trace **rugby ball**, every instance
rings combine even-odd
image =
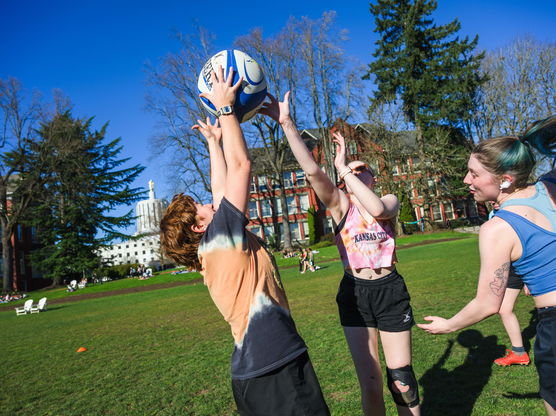
[[[234,111],[240,123],[247,121],[255,115],[265,99],[267,91],[266,83],[263,72],[257,62],[244,52],[237,50],[224,50],[219,52],[209,59],[203,67],[198,79],[198,89],[200,93],[212,91],[211,72],[221,66],[224,70],[226,78],[231,66],[234,70],[233,81],[234,85],[241,76],[244,79],[237,93],[236,100],[234,106]],[[205,109],[215,117],[218,110],[214,106],[208,99],[201,97],[201,101]]]

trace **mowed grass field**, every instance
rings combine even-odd
[[[0,351],[2,355],[0,370],[0,415],[203,415],[208,416],[235,415],[235,408],[230,387],[229,364],[233,343],[229,327],[213,304],[204,285],[198,284],[54,304],[44,313],[16,317],[14,310],[0,311]],[[468,329],[450,335],[431,336],[417,328],[413,330],[414,368],[419,382],[423,415],[544,415],[543,405],[537,395],[538,380],[534,366],[501,368],[491,362],[503,354],[508,341],[499,317],[492,317]],[[295,321],[306,342],[326,398],[333,415],[360,415],[359,390],[354,370],[338,319],[335,297],[342,270],[335,247],[320,249],[315,261],[324,268],[314,273],[298,274],[295,259],[280,259],[281,273]],[[400,239],[399,262],[398,268],[409,288],[416,321],[423,322],[422,317],[431,314],[449,317],[467,303],[475,293],[479,262],[477,236],[445,233]],[[535,326],[532,299],[520,295],[516,310],[523,329],[527,348],[534,343]],[[417,246],[407,246],[423,239],[446,238],[451,236],[465,238]],[[386,386],[385,397],[388,416],[397,414]],[[132,285],[132,279],[128,284],[113,282],[102,286],[108,291],[112,284]],[[81,346],[88,348],[87,352],[75,352]]]

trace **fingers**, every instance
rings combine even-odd
[[[342,134],[340,134],[337,130],[333,129],[332,131],[331,129],[331,133],[333,137],[339,140],[345,141],[345,139]]]
[[[224,70],[222,66],[220,65],[218,65],[217,72],[217,78],[219,82],[223,82],[225,79],[224,74]],[[228,81],[226,78],[226,82]],[[216,78],[216,73],[215,76]]]
[[[287,91],[284,96],[284,102],[288,102],[289,104],[289,99],[291,91]]]

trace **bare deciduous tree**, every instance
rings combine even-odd
[[[39,181],[38,175],[32,174],[41,167],[35,166],[30,166],[29,159],[30,148],[35,140],[35,128],[42,112],[38,95],[34,93],[31,97],[23,88],[20,82],[13,77],[6,80],[0,80],[0,115],[2,123],[0,134],[0,215],[2,250],[3,280],[2,290],[6,292],[10,290],[11,280],[13,273],[13,253],[12,240],[15,226],[23,220]]]
[[[347,60],[343,58],[343,52],[339,46],[344,37],[343,32],[337,32],[334,27],[335,14],[331,12],[314,21],[305,17],[299,20],[292,18],[275,37],[264,37],[261,29],[254,29],[248,35],[238,38],[235,43],[236,47],[251,55],[261,66],[265,74],[269,92],[281,99],[286,91],[291,91],[292,115],[300,127],[317,125],[323,138],[321,145],[327,165],[326,172],[334,178],[332,148],[328,128],[335,118],[348,118],[357,113],[354,109],[364,96],[353,92],[363,90],[360,83],[362,68],[348,69]],[[204,140],[195,132],[190,132],[190,127],[203,111],[197,97],[197,76],[202,66],[212,54],[211,38],[206,31],[199,29],[194,36],[177,35],[183,45],[178,53],[167,55],[158,67],[148,67],[150,90],[146,106],[159,116],[161,130],[152,142],[159,153],[178,148],[181,158],[174,161],[179,170],[176,174],[181,180],[187,191],[203,199],[208,191],[208,152]],[[285,167],[288,148],[278,125],[267,118],[258,116],[243,125],[249,146],[261,149],[264,154],[266,172],[277,184],[275,195],[281,202],[284,221],[284,246],[290,248],[291,240],[283,174],[292,167]]]

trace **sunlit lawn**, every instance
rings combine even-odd
[[[2,365],[0,371],[0,415],[234,415],[234,405],[230,389],[229,360],[233,346],[229,328],[212,303],[204,286],[200,283],[170,288],[52,305],[45,313],[17,317],[13,310],[0,312]],[[432,336],[414,328],[414,368],[420,384],[424,415],[543,415],[543,407],[536,395],[538,383],[534,367],[499,368],[492,365],[492,360],[501,355],[507,339],[499,318],[493,317],[468,330],[449,335]],[[339,324],[334,300],[342,268],[338,261],[325,261],[337,257],[333,247],[320,250],[315,260],[324,267],[314,273],[298,274],[295,258],[283,260],[282,275],[297,326],[307,343],[326,398],[334,415],[360,415],[358,387],[355,374]],[[466,303],[474,293],[479,262],[476,236],[468,236],[460,240],[399,249],[399,270],[404,276],[412,296],[412,303],[418,322],[427,314],[450,316]],[[521,296],[516,310],[526,334],[526,344],[533,343],[534,329],[530,324],[532,300]],[[385,388],[388,415],[395,415],[393,403]],[[81,346],[88,348],[87,352],[75,352]]]

